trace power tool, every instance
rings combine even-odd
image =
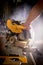
[[[22,26],[19,22],[14,20],[14,21],[10,19],[8,20],[7,21],[6,25],[9,30],[13,33],[20,33],[27,27]]]

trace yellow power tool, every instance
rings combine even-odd
[[[13,24],[11,19],[10,19],[6,21],[8,22],[6,24],[8,29],[11,30],[12,33],[20,33],[27,27],[25,27],[22,25],[20,24],[19,26],[18,24],[14,22]]]

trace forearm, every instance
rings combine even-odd
[[[26,21],[27,24],[29,24],[40,14],[43,9],[43,0],[42,1],[40,0],[32,9],[30,12],[30,13]]]

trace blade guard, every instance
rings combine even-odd
[[[11,32],[16,33],[20,33],[26,28],[24,26],[16,24],[15,21],[12,25],[12,20],[9,19],[9,21],[8,19],[6,25],[9,30],[11,30]]]

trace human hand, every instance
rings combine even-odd
[[[31,29],[30,25],[29,25],[26,23],[22,23],[22,24],[25,28],[25,30],[30,30]]]

